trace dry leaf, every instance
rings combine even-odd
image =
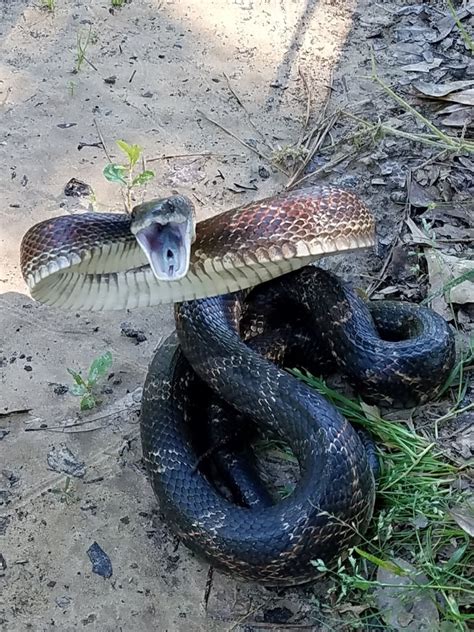
[[[442,124],[448,127],[457,127],[461,128],[468,127],[473,123],[474,119],[474,107],[465,107],[449,115],[442,119]]]
[[[413,584],[423,586],[430,580],[413,566],[401,558],[393,559],[398,566],[407,571],[407,575],[398,575],[379,566],[377,573],[377,579],[382,585],[375,590],[375,597],[380,613],[386,624],[397,631],[414,632],[437,632],[439,628],[439,614],[436,605],[436,595],[433,590],[425,588],[415,589]]]
[[[431,308],[450,321],[452,317],[448,302],[458,304],[474,303],[474,261],[472,261],[444,254],[438,250],[430,249],[425,250],[425,257],[427,262],[430,287],[430,295],[434,295],[431,301]],[[467,279],[453,287],[449,288],[450,282],[472,272],[472,279]]]
[[[451,93],[443,97],[439,98],[443,100],[466,105],[470,106],[474,106],[474,87],[469,89],[464,90],[457,92]]]
[[[448,512],[453,519],[466,533],[472,537],[474,537],[474,506],[467,506],[457,507],[449,510]]]
[[[408,198],[411,205],[417,207],[425,208],[430,206],[434,201],[433,193],[437,190],[431,191],[427,188],[422,187],[413,177],[410,183],[410,187],[408,193]]]
[[[433,229],[435,233],[437,238],[447,238],[453,242],[465,242],[474,241],[474,229],[465,227],[460,227],[454,226],[446,223],[442,226],[440,226]]]
[[[453,92],[466,89],[474,85],[474,80],[468,80],[456,81],[442,84],[430,83],[420,80],[413,83],[413,86],[422,94],[429,97],[438,98],[443,97]]]
[[[474,226],[474,200],[470,203],[450,203],[437,205],[422,213],[419,218],[438,220],[446,222],[447,217],[457,218],[463,221],[469,226]]]
[[[454,18],[451,13],[449,13],[435,25],[437,30],[439,31],[439,35],[429,38],[429,42],[434,43],[439,42],[446,38],[451,32],[456,24],[456,20]],[[472,6],[468,6],[457,11],[456,12],[457,19],[462,20],[467,17],[471,15]]]
[[[406,218],[406,223],[410,231],[413,243],[424,244],[430,245],[434,248],[436,245],[430,237],[418,227],[410,217]]]
[[[425,61],[406,65],[401,67],[401,70],[409,72],[422,72],[427,73],[434,69],[438,68],[442,63],[442,59],[438,58],[434,58],[432,62],[429,63]]]

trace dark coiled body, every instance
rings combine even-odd
[[[303,354],[297,363],[315,371],[315,349],[328,365],[335,362],[363,397],[405,405],[430,399],[448,375],[454,361],[454,340],[445,321],[429,310],[399,303],[367,304],[333,275],[311,266],[258,287],[254,292],[243,292],[176,305],[176,335],[167,340],[154,357],[145,383],[141,423],[143,453],[151,482],[164,515],[183,542],[218,568],[237,576],[270,584],[292,584],[310,580],[316,573],[311,561],[319,558],[328,563],[354,543],[367,528],[374,510],[375,482],[366,443],[354,429],[323,397],[258,353],[266,348],[270,357],[283,364],[296,360],[294,347],[286,339],[292,323]],[[272,505],[256,491],[256,502],[242,507],[222,495],[206,469],[195,467],[202,452],[203,414],[202,396],[207,387],[259,428],[283,437],[299,460],[300,476],[292,495]],[[274,331],[278,351],[272,351],[267,343]]]

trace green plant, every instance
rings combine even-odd
[[[457,15],[456,11],[451,1],[452,0],[447,0],[447,3],[452,16],[455,21],[467,48],[469,48],[472,54],[474,55],[474,41],[464,27],[461,21]]]
[[[64,503],[68,505],[72,504],[78,500],[74,492],[73,486],[71,483],[71,478],[67,477],[64,484],[64,488],[53,488],[51,493],[58,494],[60,502]]]
[[[89,30],[85,35],[81,30],[77,36],[77,50],[75,70],[76,73],[80,72],[82,66],[85,60],[87,63],[86,52],[88,47],[92,42],[94,38],[92,34],[92,28],[93,27],[89,26]]]
[[[120,8],[124,6],[126,0],[111,0],[111,6],[116,8]]]
[[[112,364],[112,357],[111,353],[107,351],[92,362],[88,371],[86,379],[82,376],[81,372],[77,372],[69,368],[67,370],[73,378],[75,383],[71,389],[72,395],[81,397],[80,406],[80,410],[89,410],[95,407],[100,401],[95,393],[98,382],[107,374]]]
[[[143,170],[135,174],[135,168],[139,160],[142,153],[142,148],[138,145],[134,144],[130,145],[121,139],[116,141],[118,146],[126,156],[128,160],[127,164],[108,163],[103,170],[103,175],[108,181],[118,183],[125,187],[125,206],[130,213],[132,206],[132,191],[135,187],[143,185],[152,179],[155,175],[153,171],[146,169],[143,162]]]
[[[405,587],[408,593],[420,592],[436,599],[437,606],[449,629],[463,630],[472,617],[463,606],[474,598],[474,582],[469,572],[474,560],[474,553],[469,544],[469,535],[454,518],[456,509],[466,505],[466,494],[458,483],[463,471],[445,457],[434,442],[430,442],[402,423],[383,419],[376,408],[350,399],[327,386],[325,381],[293,369],[291,372],[331,401],[350,422],[363,427],[374,436],[381,459],[381,470],[377,486],[377,512],[370,530],[362,537],[360,545],[350,550],[347,559],[338,559],[334,567],[329,568],[320,560],[314,560],[314,565],[334,580],[333,592],[337,594],[339,600],[343,598],[376,608],[374,597],[375,590],[393,585],[381,580],[378,571],[384,569],[393,575],[408,578]],[[466,375],[472,367],[472,354],[467,352],[456,365],[446,384],[446,388],[452,389],[454,398],[457,403],[466,389]],[[416,572],[409,573],[396,562],[400,558],[410,561]],[[422,573],[428,580],[420,586],[416,574]]]
[[[54,12],[56,5],[56,0],[42,0],[42,8],[46,9],[51,12]]]

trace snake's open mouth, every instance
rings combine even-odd
[[[179,280],[187,274],[189,266],[190,250],[191,245],[186,222],[181,223],[171,222],[164,224],[154,222],[138,231],[135,236],[147,258],[154,274],[157,279],[167,281]]]

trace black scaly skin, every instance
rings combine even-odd
[[[357,542],[372,518],[376,485],[366,445],[349,423],[319,394],[251,349],[241,338],[239,322],[247,291],[178,304],[175,311],[177,334],[166,340],[154,357],[146,379],[142,403],[141,430],[143,453],[151,483],[166,519],[181,540],[217,568],[241,578],[273,585],[297,584],[314,579],[316,571],[311,561],[321,557],[327,564]],[[279,294],[287,304],[302,305],[304,323],[312,322],[314,335],[320,329],[321,341],[365,399],[373,399],[378,388],[383,399],[401,401],[421,401],[432,397],[451,369],[454,361],[454,341],[447,324],[433,311],[399,303],[386,303],[369,308],[354,292],[329,273],[311,266],[258,287],[253,293],[257,304],[260,291],[274,298],[274,308],[260,329],[277,317]],[[264,430],[272,431],[286,440],[299,460],[301,476],[292,495],[272,506],[262,503],[250,508],[239,506],[223,497],[203,471],[195,466],[200,456],[193,437],[201,431],[203,380],[225,401]],[[396,338],[416,332],[416,337],[402,341],[381,340],[371,318],[371,312],[385,338]],[[281,316],[288,321],[293,308]],[[249,323],[256,323],[259,318],[248,317]]]

